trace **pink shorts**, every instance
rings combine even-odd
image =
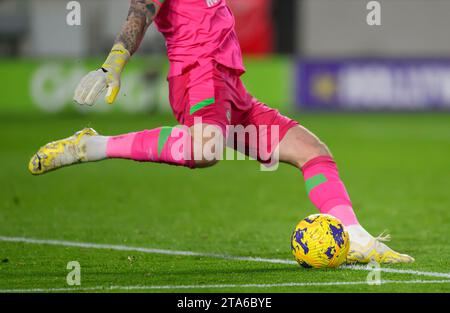
[[[182,75],[169,78],[169,97],[172,109],[176,118],[180,124],[190,127],[198,122],[218,126],[226,135],[229,146],[264,163],[269,163],[272,153],[289,129],[297,125],[297,122],[280,114],[278,110],[273,109],[262,103],[248,93],[241,80],[239,75],[233,70],[216,63],[211,63],[203,66],[198,65],[189,69]],[[244,133],[237,131],[244,129]]]

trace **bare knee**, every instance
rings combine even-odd
[[[331,156],[331,153],[327,146],[315,135],[303,127],[299,126],[291,129],[286,135],[280,144],[280,160],[291,164],[299,168],[301,168],[304,164],[313,159],[320,156]]]
[[[220,161],[216,160],[195,160],[195,167],[198,168],[207,168],[211,167],[215,165]]]
[[[303,163],[305,163],[317,157],[322,156],[331,156],[331,153],[327,145],[318,139],[313,143],[312,143],[303,157],[304,161]]]
[[[307,162],[318,157],[323,156],[331,156],[331,152],[325,144],[317,138],[317,139],[307,143],[297,143],[296,152],[293,158],[293,165],[301,169]]]
[[[217,127],[217,126],[205,124],[195,125],[191,127],[191,133],[193,140],[193,155],[195,163],[197,168],[205,168],[210,167],[215,165],[223,158],[223,154],[225,143],[224,137],[220,128]]]

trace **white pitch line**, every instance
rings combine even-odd
[[[88,243],[75,242],[59,240],[47,240],[19,237],[10,237],[0,236],[0,241],[33,244],[48,245],[72,247],[113,250],[122,251],[129,251],[146,253],[151,254],[176,255],[179,256],[194,256],[241,261],[248,261],[269,263],[282,264],[297,264],[297,262],[291,260],[273,259],[254,257],[250,257],[236,256],[221,254],[186,251],[159,249],[138,247],[119,245]]]
[[[379,270],[382,272],[389,273],[405,274],[409,274],[415,276],[439,277],[442,278],[450,278],[450,273],[446,273],[432,272],[422,271],[410,270],[406,269],[402,270],[390,268],[380,268]],[[354,270],[374,271],[379,269],[376,269],[366,267],[368,266],[359,265],[343,265],[342,268],[346,268]]]
[[[56,292],[67,292],[90,291],[104,291],[125,290],[129,291],[150,290],[164,290],[209,289],[224,289],[247,288],[263,288],[286,287],[303,287],[326,286],[366,285],[369,285],[364,281],[355,281],[351,282],[306,282],[300,283],[296,282],[272,284],[225,284],[203,285],[162,285],[144,286],[140,285],[134,286],[106,286],[63,288],[42,288],[20,289],[0,289],[0,293],[33,293]],[[392,284],[443,284],[450,283],[450,280],[411,280],[407,281],[391,280],[382,280],[379,285]]]
[[[237,256],[222,254],[172,250],[147,248],[119,245],[89,243],[75,242],[59,240],[47,240],[19,237],[12,237],[0,236],[0,241],[7,242],[47,245],[84,248],[91,249],[98,249],[122,251],[129,251],[153,254],[188,256],[194,256],[221,259],[239,261],[245,261],[266,263],[279,264],[290,264],[297,265],[297,262],[292,260],[263,258],[257,257],[251,257]],[[435,277],[446,278],[450,278],[450,273],[430,272],[402,269],[384,268],[380,268],[379,271],[388,273],[407,274],[417,276]],[[342,268],[354,270],[359,270],[372,271],[375,269],[364,266],[354,265],[349,265],[347,266],[342,266]]]

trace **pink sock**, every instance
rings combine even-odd
[[[188,129],[179,127],[163,127],[155,129],[115,136],[109,138],[107,143],[106,154],[108,158],[119,158],[130,159],[143,162],[152,162],[163,163],[194,168],[195,162],[192,156],[192,138],[189,133]]]
[[[340,219],[344,226],[359,224],[352,207],[351,201],[344,185],[340,178],[336,164],[333,158],[329,156],[321,156],[311,160],[305,164],[302,168],[308,194],[309,197],[314,205],[318,208],[321,213],[332,215]]]

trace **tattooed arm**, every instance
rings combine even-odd
[[[107,103],[112,104],[115,100],[119,93],[121,85],[121,74],[130,57],[136,52],[141,42],[146,31],[156,16],[160,9],[163,0],[131,0],[131,3],[128,15],[127,20],[118,36],[112,49],[107,59],[100,69],[91,72],[82,79],[76,89],[74,99],[79,104],[93,105],[101,94],[106,88],[107,92],[105,98]]]
[[[160,2],[152,0],[131,0],[131,3],[126,23],[123,26],[121,31],[117,37],[115,43],[117,44],[121,43],[129,52],[132,56],[136,52],[141,42],[146,31],[156,16],[160,9]]]

